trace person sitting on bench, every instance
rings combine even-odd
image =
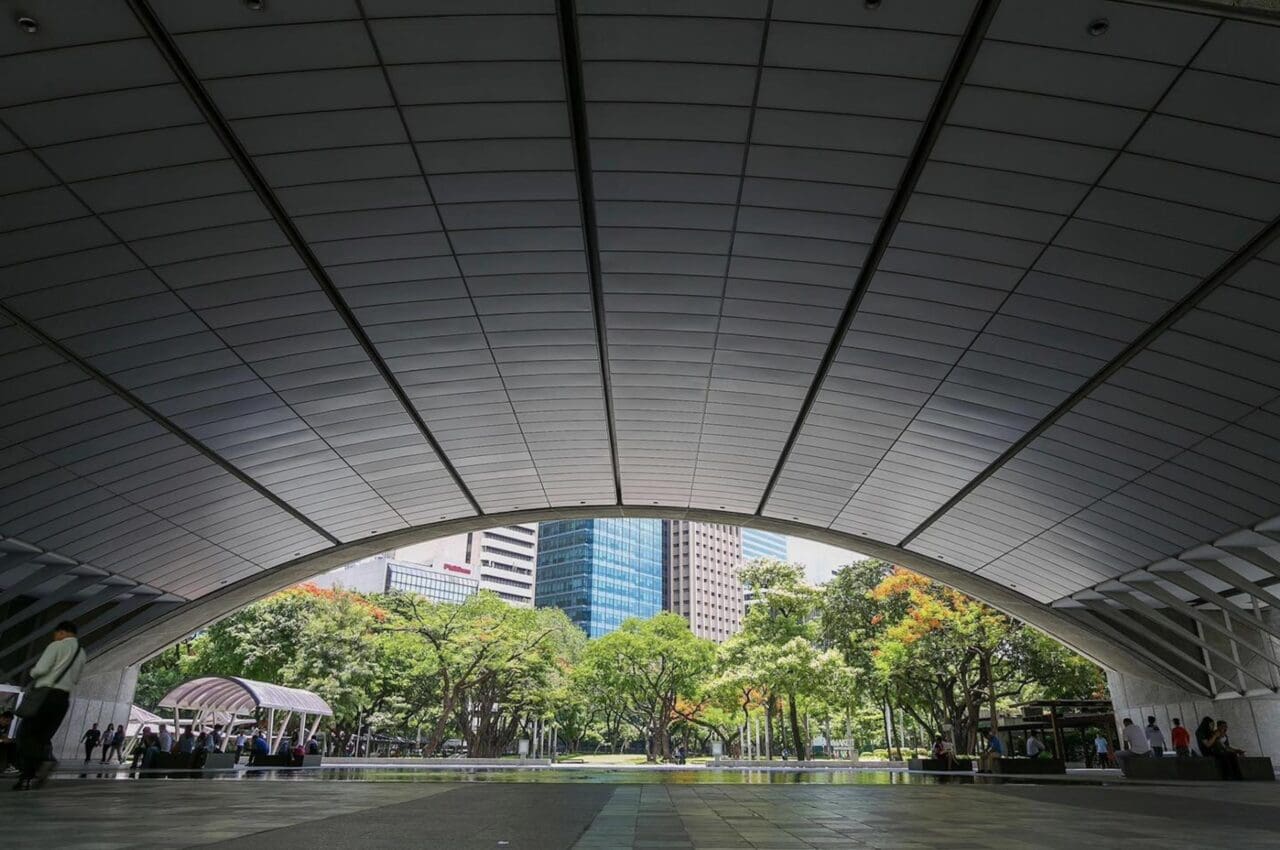
[[[981,757],[982,769],[986,772],[994,772],[998,766],[998,760],[1005,755],[1003,745],[998,736],[989,730],[985,730],[981,733],[984,735],[987,748]]]
[[[1229,728],[1226,720],[1219,720],[1209,740],[1209,754],[1219,761],[1224,779],[1233,780],[1243,779],[1238,757],[1245,751],[1231,745],[1228,733]]]
[[[1126,748],[1116,754],[1123,773],[1130,759],[1150,757],[1152,750],[1144,730],[1136,725],[1130,718],[1124,718],[1122,735]]]
[[[943,762],[943,770],[953,770],[958,767],[958,763],[955,757],[954,749],[950,741],[945,740],[943,736],[940,735],[935,738],[932,754],[933,758]]]
[[[1039,738],[1037,733],[1033,731],[1029,733],[1026,743],[1026,754],[1028,758],[1034,759],[1039,758],[1046,752],[1046,748],[1044,744]]]

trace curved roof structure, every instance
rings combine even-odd
[[[29,21],[0,28],[0,540],[0,594],[51,600],[0,630],[58,604],[85,622],[96,650],[131,660],[287,580],[401,541],[520,519],[619,513],[709,517],[814,536],[911,564],[1024,616],[1109,664],[1135,666],[1207,694],[1227,687],[1201,656],[1203,604],[1266,605],[1279,574],[1280,324],[1275,236],[1280,205],[1280,31],[1274,18],[1225,3],[1007,0],[671,0],[273,1],[263,4],[83,0],[29,4]]]
[[[333,711],[321,697],[309,691],[235,677],[204,677],[187,682],[172,689],[158,703],[163,708],[227,711],[236,714],[248,714],[259,708],[301,712],[311,715],[332,716]]]

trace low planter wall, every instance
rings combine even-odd
[[[509,767],[513,768],[533,766],[549,766],[553,763],[548,758],[523,758],[519,759],[489,758],[440,758],[366,756],[368,757],[329,757],[324,761],[328,765],[361,765],[374,763],[382,765],[426,765],[445,768],[452,767],[482,766],[489,767]]]

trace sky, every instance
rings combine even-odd
[[[793,536],[788,536],[788,560],[805,565],[807,577],[811,583],[818,584],[824,583],[829,579],[836,568],[866,558],[862,554]]]

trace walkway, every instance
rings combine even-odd
[[[84,848],[269,847],[273,850],[325,847],[382,848],[509,848],[513,850],[650,850],[754,848],[970,848],[1191,847],[1273,848],[1280,825],[1280,788],[1274,785],[1158,787],[957,783],[817,784],[790,781],[761,784],[690,784],[677,773],[662,782],[620,784],[604,772],[591,781],[562,782],[544,772],[534,781],[503,781],[477,773],[475,781],[424,781],[421,772],[347,772],[345,780],[278,774],[253,779],[54,780],[41,792],[0,795],[0,816],[7,848]]]

